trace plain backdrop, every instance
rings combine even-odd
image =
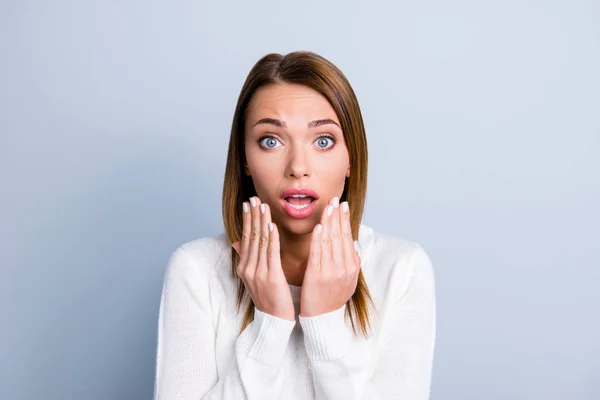
[[[161,287],[168,257],[181,243],[223,231],[220,202],[229,131],[237,97],[250,67],[265,53],[310,50],[327,57],[344,71],[357,93],[366,124],[370,158],[367,203],[363,222],[376,230],[420,243],[432,257],[436,274],[438,327],[431,399],[600,399],[600,293],[600,3],[596,1],[507,1],[341,2],[63,1],[1,1],[0,8],[0,399],[151,399],[153,390],[157,321]]]

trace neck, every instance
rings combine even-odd
[[[281,230],[279,235],[280,245],[280,251],[282,267],[288,284],[297,286],[301,286],[308,261],[312,231],[306,235],[297,235]]]

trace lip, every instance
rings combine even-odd
[[[289,216],[296,219],[301,219],[306,218],[312,214],[315,209],[317,205],[317,199],[315,198],[309,205],[302,209],[296,209],[289,203],[284,199],[280,200],[282,204],[284,209]]]
[[[295,194],[299,194],[308,196],[312,197],[316,200],[318,200],[319,196],[318,196],[317,192],[309,188],[288,188],[283,191],[281,195],[281,199],[285,199],[285,198]]]
[[[319,198],[317,192],[309,188],[288,188],[283,191],[281,195],[281,202],[284,209],[289,216],[293,218],[300,219],[306,218],[311,215],[314,211],[317,205],[317,201]],[[285,199],[290,196],[295,194],[299,194],[309,196],[315,199],[308,206],[302,209],[297,209],[292,206]]]

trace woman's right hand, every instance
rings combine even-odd
[[[282,268],[280,255],[279,238],[277,226],[271,222],[270,207],[266,204],[261,204],[259,197],[252,197],[249,204],[245,202],[243,206],[243,230],[240,250],[240,241],[233,242],[233,246],[240,256],[240,261],[237,268],[237,274],[242,280],[251,297],[256,308],[267,314],[291,321],[295,321],[295,312],[290,290]]]

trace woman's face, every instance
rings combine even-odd
[[[254,95],[249,104],[245,127],[245,151],[247,163],[244,172],[252,177],[257,196],[270,207],[272,219],[280,229],[296,235],[310,234],[315,225],[319,223],[324,208],[332,197],[340,197],[344,188],[345,179],[349,174],[349,155],[337,115],[325,97],[309,87],[293,84],[275,84],[261,87]],[[310,198],[300,199],[283,198],[285,189],[312,189],[318,197],[312,203]],[[308,202],[310,205],[302,209]]]

